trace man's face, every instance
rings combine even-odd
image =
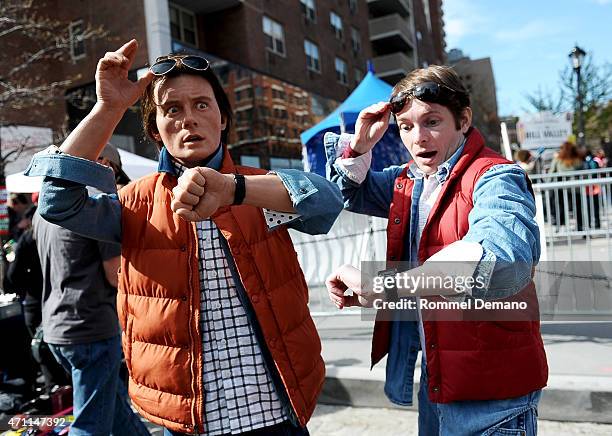
[[[154,135],[157,140],[161,140],[171,155],[181,163],[189,167],[196,165],[216,151],[219,144],[222,130],[226,128],[226,121],[222,116],[211,86],[207,80],[199,76],[185,74],[167,79],[163,84],[157,85],[154,91],[154,100],[157,104],[156,119],[158,134]]]
[[[410,153],[419,169],[428,175],[435,174],[439,166],[447,160],[456,151],[462,140],[464,135],[463,129],[456,130],[454,117],[447,107],[434,103],[427,103],[416,99],[408,100],[396,117],[402,141]]]

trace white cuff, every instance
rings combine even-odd
[[[302,215],[296,213],[281,212],[263,208],[263,211],[266,222],[269,229],[271,230],[281,225],[294,221]]]

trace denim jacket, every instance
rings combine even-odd
[[[518,165],[494,165],[477,181],[473,194],[474,207],[469,216],[469,230],[462,241],[478,243],[482,248],[482,256],[474,274],[482,275],[487,286],[481,295],[472,294],[473,297],[497,299],[507,297],[521,290],[531,280],[531,266],[538,261],[540,253],[539,231],[535,218],[535,200],[530,192],[524,172]],[[350,143],[349,139],[336,134],[327,133],[324,140],[327,160],[327,178],[340,187],[345,209],[358,213],[388,218],[395,180],[406,166],[392,166],[380,171],[369,170],[363,183],[359,184],[350,178],[344,167],[336,162],[339,142]],[[385,393],[394,404],[412,405],[414,371],[417,355],[420,348],[419,323],[415,321],[396,320],[392,322],[390,345],[387,359]],[[403,261],[417,263],[418,247],[416,243],[419,198],[423,189],[423,176],[414,164],[408,168],[408,177],[414,180],[408,238],[405,242]],[[463,144],[438,170],[435,176],[440,183],[444,183],[461,155]]]

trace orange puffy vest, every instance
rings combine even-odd
[[[119,193],[122,210],[122,254],[118,296],[118,313],[123,332],[122,338],[125,357],[129,372],[129,393],[138,412],[147,419],[174,431],[189,433],[204,431],[206,424],[203,420],[205,404],[202,386],[202,353],[200,325],[200,292],[198,266],[198,244],[195,224],[183,220],[171,211],[172,189],[177,183],[176,177],[165,173],[158,173],[143,178],[123,188]],[[324,381],[325,368],[321,355],[320,339],[308,309],[308,289],[288,232],[284,227],[269,231],[261,209],[246,205],[220,208],[212,218],[227,242],[242,283],[254,310],[267,345],[300,425],[305,426],[313,412]],[[266,171],[234,166],[226,150],[221,173],[261,174]]]
[[[454,401],[506,399],[524,395],[547,385],[548,367],[540,331],[540,321],[428,321],[423,314],[427,362],[429,397],[432,402],[445,403]],[[511,163],[484,145],[484,140],[476,129],[471,129],[462,154],[444,184],[422,233],[418,254],[420,264],[446,246],[464,237],[469,229],[468,215],[474,206],[472,201],[474,188],[479,178],[494,165]],[[401,259],[410,215],[412,190],[414,182],[408,178],[406,168],[395,181],[387,231],[387,261],[394,262]],[[372,348],[372,365],[376,364],[388,352],[390,336],[390,323],[383,320],[380,312],[374,328]],[[537,314],[537,301],[534,285],[532,281],[521,293],[529,298],[530,306]]]

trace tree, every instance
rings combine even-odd
[[[45,1],[21,0],[1,0],[0,5],[0,82],[0,235],[2,239],[0,246],[0,287],[4,276],[4,242],[8,233],[5,169],[7,164],[15,160],[23,154],[45,146],[40,144],[32,145],[27,136],[16,142],[14,134],[10,145],[2,141],[2,133],[7,134],[7,129],[24,119],[24,114],[30,114],[35,126],[36,110],[52,104],[63,104],[65,90],[80,77],[58,77],[58,73],[63,71],[61,65],[71,60],[71,52],[77,45],[106,36],[104,28],[83,24],[79,28],[71,27],[69,23],[50,16],[44,11],[54,11],[50,8],[45,8]]]
[[[612,63],[596,64],[591,52],[585,58],[581,70],[581,87],[583,95],[583,109],[585,120],[585,133],[588,145],[595,146],[604,138],[609,138],[612,128],[612,107],[611,103],[612,95]],[[549,90],[543,91],[540,86],[535,93],[524,95],[533,110],[537,111],[549,111],[556,113],[570,111],[575,113],[578,111],[576,99],[577,88],[575,71],[568,65],[559,74],[558,84],[559,94],[554,96]],[[578,116],[574,116],[574,131],[577,131]]]

